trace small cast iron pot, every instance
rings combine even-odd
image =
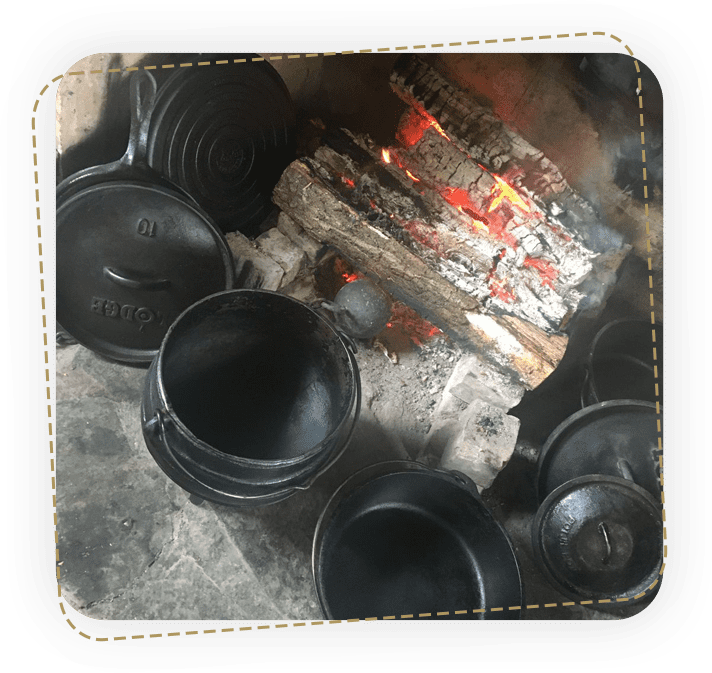
[[[658,586],[663,558],[663,526],[660,503],[655,501],[649,492],[628,479],[606,475],[587,475],[570,480],[558,487],[548,495],[538,510],[532,529],[532,540],[535,559],[550,583],[562,593],[575,600],[608,601],[614,604],[641,599]]]
[[[74,339],[103,356],[121,362],[148,364],[155,356],[168,327],[180,313],[200,298],[232,287],[234,280],[232,256],[225,240],[210,218],[188,194],[150,168],[146,161],[147,135],[156,96],[156,82],[148,72],[140,71],[131,76],[131,130],[126,152],[119,161],[78,171],[57,186],[57,321]]]
[[[342,454],[350,438],[360,410],[360,379],[355,357],[338,331],[318,313],[297,300],[272,292],[256,290],[236,290],[213,294],[190,307],[172,324],[147,375],[142,404],[142,424],[145,441],[156,462],[172,480],[196,497],[238,507],[260,506],[277,502],[307,487]]]
[[[650,320],[630,319],[620,319],[607,324],[601,329],[593,340],[586,367],[587,373],[582,392],[582,405],[585,406],[616,399],[631,399],[662,403],[663,381],[663,332],[662,325],[658,323],[651,325]],[[656,384],[659,392],[656,396]],[[653,330],[656,336],[653,341]]]
[[[507,608],[523,605],[523,594],[518,564],[509,538],[484,505],[473,482],[459,473],[430,469],[415,462],[393,461],[373,465],[353,475],[334,494],[322,514],[316,528],[312,559],[315,587],[324,615],[330,619],[364,618],[406,614],[438,616],[437,612],[447,612],[446,619],[518,619],[520,611]],[[505,608],[494,612],[490,608]]]
[[[532,527],[532,540],[535,558],[542,571],[554,587],[574,600],[633,601],[647,595],[650,586],[656,586],[663,558],[663,530],[661,506],[661,489],[657,467],[658,412],[652,403],[635,400],[613,400],[589,406],[574,414],[557,427],[547,440],[540,455],[537,478],[537,492],[541,503]]]

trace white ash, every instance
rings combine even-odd
[[[412,351],[398,353],[398,361],[395,365],[376,344],[367,345],[362,342],[358,349],[357,360],[362,381],[363,397],[362,405],[371,411],[381,427],[391,439],[405,447],[410,458],[415,459],[422,450],[432,425],[446,385],[462,354],[459,348],[445,337],[433,337],[420,348],[414,347]]]

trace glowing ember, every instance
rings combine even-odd
[[[488,278],[490,291],[490,296],[495,297],[501,300],[509,303],[513,302],[516,298],[515,294],[506,288],[506,282],[495,277],[493,272]]]
[[[492,211],[499,206],[501,202],[505,199],[510,203],[526,212],[530,212],[530,207],[512,187],[504,180],[495,174],[491,174],[497,183],[492,187],[491,194],[496,195],[489,207],[488,212]]]
[[[423,318],[415,311],[406,305],[398,301],[394,301],[392,307],[392,313],[391,320],[386,326],[391,329],[396,329],[402,332],[417,346],[422,346],[424,341],[437,335],[443,334],[441,330]]]
[[[415,105],[403,119],[402,119],[396,134],[397,140],[406,148],[416,144],[422,137],[426,129],[431,127],[439,134],[450,142],[453,142],[447,135],[434,117],[429,114],[419,105]]]
[[[356,187],[354,181],[344,176],[341,176],[342,181],[348,186],[352,188]]]
[[[353,271],[353,267],[341,258],[336,258],[334,262],[334,266],[333,268],[337,279],[341,279],[344,284],[353,282],[363,277],[363,276]]]
[[[391,150],[387,148],[382,148],[381,153],[382,160],[387,164],[395,163],[398,167],[402,169],[412,181],[416,182],[420,182],[420,179],[416,177],[413,173],[406,169],[400,157],[396,154],[391,155]]]
[[[445,187],[441,193],[444,199],[462,213],[468,215],[471,219],[471,226],[477,229],[488,230],[488,220],[478,214],[474,207],[466,190],[457,188]]]
[[[421,139],[426,129],[430,127],[430,122],[424,116],[420,115],[417,111],[412,109],[402,118],[396,133],[396,139],[406,148],[413,146]]]
[[[540,275],[542,284],[554,289],[553,282],[558,276],[558,271],[553,267],[551,263],[546,260],[539,258],[534,258],[527,256],[524,260],[524,266],[536,269]]]

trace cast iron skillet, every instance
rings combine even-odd
[[[139,71],[133,75],[131,86],[131,129],[126,154],[116,162],[83,170],[67,178],[57,188],[57,323],[80,343],[106,357],[123,362],[146,363],[153,359],[170,324],[184,309],[203,297],[232,287],[234,278],[232,256],[221,233],[190,196],[149,168],[146,159],[147,134],[156,94],[156,84],[149,72]]]
[[[410,615],[452,619],[518,619],[520,611],[507,608],[524,604],[519,568],[509,538],[481,501],[474,484],[462,474],[430,469],[415,462],[393,461],[370,466],[349,478],[333,495],[318,522],[314,538],[312,564],[316,590],[324,615],[330,619],[343,619]]]

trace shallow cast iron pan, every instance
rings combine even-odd
[[[430,469],[415,462],[393,461],[370,466],[349,478],[333,495],[320,518],[315,533],[312,562],[316,590],[323,612],[328,619],[341,619],[430,614],[432,618],[461,619],[518,619],[520,611],[507,608],[524,604],[519,568],[509,538],[481,501],[475,485],[462,474]],[[493,613],[492,608],[505,608]]]
[[[156,84],[149,72],[139,71],[131,77],[131,130],[126,152],[120,160],[80,171],[64,180],[57,188],[57,323],[80,343],[103,356],[120,362],[147,363],[153,359],[170,324],[184,309],[203,297],[232,287],[234,279],[232,256],[220,231],[189,195],[151,169],[145,160],[148,129],[156,93]]]
[[[296,112],[287,87],[274,67],[254,54],[222,54],[207,67],[178,69],[160,86],[149,131],[147,154],[149,165],[191,194],[224,232],[238,230],[251,235],[272,209],[271,196],[282,172],[295,157],[295,136]],[[210,55],[201,58],[203,62],[210,60]]]

